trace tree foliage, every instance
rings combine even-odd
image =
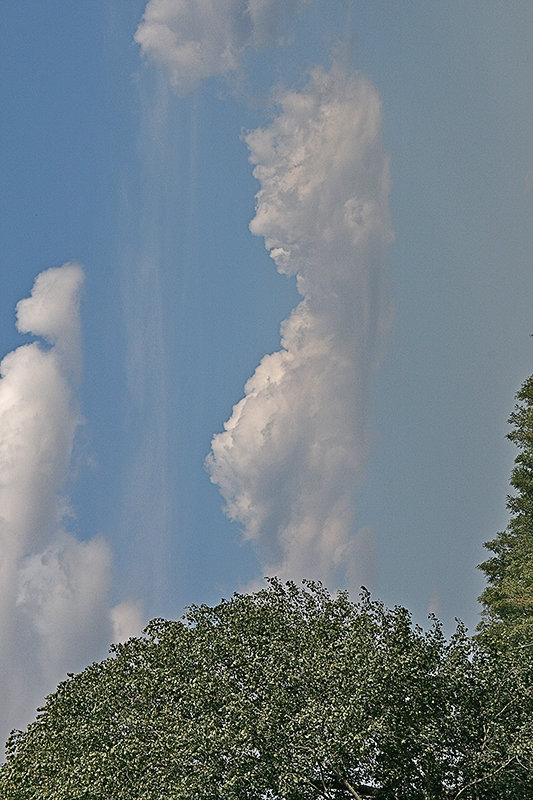
[[[479,627],[481,639],[506,647],[513,644],[533,645],[533,374],[524,383],[516,396],[518,402],[508,421],[514,427],[507,437],[519,448],[510,482],[516,493],[508,497],[507,505],[511,513],[511,519],[506,530],[484,545],[494,555],[479,566],[487,575],[488,585],[479,599],[484,607],[483,618]]]
[[[364,591],[356,604],[343,592],[333,597],[319,584],[305,583],[303,588],[270,580],[268,588],[251,595],[236,595],[214,607],[192,606],[180,621],[152,620],[142,636],[113,647],[110,657],[60,684],[25,732],[14,732],[9,740],[7,761],[0,769],[0,796],[6,800],[298,800],[361,798],[388,800],[510,798],[524,800],[533,796],[533,752],[530,650],[520,649],[519,657],[495,659],[469,639],[461,626],[448,642],[436,620],[428,631],[413,626],[408,612],[399,606],[389,611]]]

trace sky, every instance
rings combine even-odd
[[[179,618],[185,606],[257,589],[265,575],[322,580],[331,590],[365,586],[389,605],[405,605],[421,625],[433,611],[451,632],[456,616],[475,629],[484,577],[475,567],[485,558],[482,544],[507,524],[506,495],[515,452],[505,436],[516,390],[531,372],[533,207],[533,7],[530,2],[386,0],[99,0],[77,3],[5,0],[0,38],[1,98],[0,374],[0,739],[31,721],[44,697],[69,673],[105,656],[110,643],[138,634],[151,617]]]

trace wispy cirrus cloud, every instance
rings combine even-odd
[[[5,740],[10,729],[28,722],[45,693],[50,692],[67,671],[79,668],[104,649],[118,633],[132,633],[140,628],[140,614],[132,621],[128,602],[110,611],[108,596],[111,561],[110,548],[101,536],[82,542],[69,530],[72,513],[65,493],[76,432],[82,421],[78,399],[78,385],[81,367],[79,302],[84,276],[81,266],[70,263],[42,272],[35,281],[31,296],[17,304],[17,329],[24,334],[33,334],[45,341],[28,343],[5,355],[0,365],[0,680],[0,739]],[[129,620],[129,631],[125,631],[124,620]]]
[[[149,0],[142,19],[135,35],[135,40],[141,47],[143,54],[167,71],[171,85],[180,95],[194,90],[202,79],[227,74],[237,69],[244,51],[249,47],[259,48],[282,41],[286,36],[287,21],[297,7],[308,0]]]
[[[369,449],[368,418],[371,375],[380,359],[392,315],[385,274],[385,251],[392,237],[388,211],[389,171],[382,144],[380,100],[375,89],[364,76],[348,74],[335,64],[329,72],[316,67],[304,91],[287,91],[279,97],[280,113],[268,127],[254,130],[245,137],[260,188],[256,196],[256,213],[249,229],[262,237],[280,273],[296,277],[302,300],[281,327],[281,350],[264,357],[249,381],[223,432],[214,436],[207,464],[213,482],[219,486],[230,518],[240,523],[260,554],[265,572],[291,578],[311,577],[357,583],[368,570],[372,544],[368,528],[358,534],[353,531],[354,508]]]

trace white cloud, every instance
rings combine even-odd
[[[69,670],[79,669],[104,651],[112,636],[112,621],[108,604],[111,556],[107,543],[100,538],[80,542],[66,529],[70,513],[68,501],[62,494],[68,477],[75,435],[81,420],[77,398],[77,380],[81,364],[80,342],[79,298],[84,275],[80,265],[70,264],[44,271],[37,277],[30,297],[17,304],[17,330],[41,336],[49,346],[34,341],[6,354],[0,365],[0,686],[0,737],[4,741],[11,728],[26,725],[45,696]]]
[[[433,615],[438,616],[440,612],[441,603],[438,591],[434,588],[430,599],[427,608],[427,612],[428,616]]]
[[[108,595],[110,577],[111,553],[107,543],[100,537],[83,542],[59,529],[55,533],[51,544],[41,552],[31,554],[22,559],[18,568],[17,612],[35,634],[32,649],[38,658],[43,679],[53,685],[64,676],[69,664],[83,666],[94,658],[111,639],[111,629],[109,618]]]
[[[30,298],[22,299],[17,305],[17,329],[22,333],[31,333],[42,338],[50,344],[55,345],[64,365],[76,369],[80,367],[80,329],[79,316],[80,288],[83,282],[83,272],[79,264],[69,263],[60,268],[52,268],[44,271],[37,276]]]
[[[262,47],[280,41],[284,38],[287,19],[303,0],[149,0],[134,39],[141,47],[143,54],[168,71],[171,84],[181,95],[194,90],[200,81],[209,77],[223,75],[236,69],[246,47]]]
[[[297,579],[306,576],[327,580],[366,580],[373,540],[367,529],[353,533],[354,506],[368,453],[368,410],[371,375],[381,356],[392,315],[384,274],[384,253],[392,237],[388,212],[389,172],[381,137],[381,110],[377,92],[365,77],[346,74],[335,65],[329,72],[316,68],[303,92],[286,92],[279,98],[281,112],[269,127],[252,131],[246,138],[260,188],[256,196],[256,213],[249,229],[262,237],[280,273],[295,275],[303,299],[282,326],[282,350],[265,356],[246,385],[243,399],[237,403],[223,433],[214,436],[207,466],[226,501],[227,515],[242,524],[246,535],[260,553],[266,573]]]
[[[141,601],[124,601],[111,609],[111,619],[113,627],[113,641],[117,643],[125,641],[133,636],[139,636],[144,626],[144,621],[142,605]]]

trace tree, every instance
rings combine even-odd
[[[516,396],[518,402],[508,421],[514,427],[507,437],[520,449],[511,475],[511,483],[516,493],[508,498],[507,504],[512,516],[506,530],[484,545],[494,555],[478,567],[485,572],[489,584],[479,598],[484,607],[482,620],[479,626],[480,637],[501,647],[533,644],[533,374],[524,383]]]
[[[271,579],[268,588],[251,595],[236,595],[216,606],[192,606],[180,621],[152,620],[142,636],[113,647],[110,657],[60,684],[25,732],[14,732],[9,740],[7,761],[0,769],[0,796],[6,800],[258,800],[345,800],[349,798],[388,800],[509,798],[525,800],[533,793],[532,704],[526,676],[532,675],[529,650],[521,650],[521,663],[494,658],[469,639],[461,625],[448,643],[435,619],[428,632],[413,626],[408,612],[399,606],[389,611],[363,591],[359,603],[352,603],[345,592],[332,597],[320,584],[305,583],[303,589]]]

